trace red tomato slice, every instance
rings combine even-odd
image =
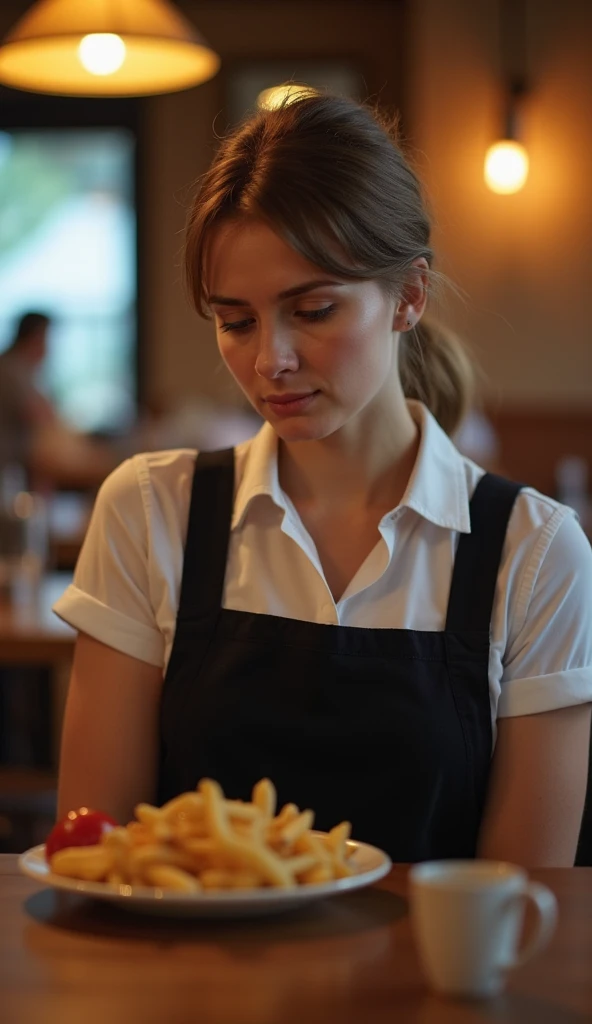
[[[83,807],[75,811],[71,811],[59,822],[53,828],[46,841],[45,852],[46,859],[49,863],[54,853],[66,847],[95,845],[100,843],[102,835],[117,826],[117,822],[109,816],[101,812]]]

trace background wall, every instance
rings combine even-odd
[[[484,185],[482,169],[485,150],[495,140],[500,116],[500,66],[497,0],[414,0],[410,5],[408,94],[410,134],[419,167],[427,184],[436,219],[434,240],[442,269],[467,292],[466,302],[451,301],[448,320],[474,344],[486,374],[485,389],[492,406],[592,411],[592,119],[589,112],[592,93],[592,3],[588,0],[529,0],[527,7],[527,59],[532,88],[522,118],[523,140],[530,154],[530,175],[524,190],[512,196],[497,196]]]
[[[403,108],[408,142],[427,189],[435,219],[434,242],[441,270],[465,290],[464,300],[449,299],[441,312],[474,346],[484,372],[483,389],[494,412],[503,408],[586,412],[592,409],[592,201],[589,190],[592,179],[592,3],[586,0],[528,0],[527,59],[532,91],[526,103],[521,127],[532,165],[525,189],[513,196],[496,196],[485,187],[482,171],[484,152],[497,135],[501,112],[498,0],[409,0],[407,26],[397,3],[257,2],[219,0],[215,3],[184,3],[183,7],[223,57],[223,70],[213,82],[191,92],[149,101],[149,194],[153,196],[148,227],[151,315],[148,319],[149,377],[168,394],[182,394],[195,380],[207,394],[230,397],[225,371],[220,372],[210,328],[193,318],[181,293],[178,265],[187,184],[206,167],[212,152],[212,124],[223,106],[224,79],[234,59],[242,55],[311,54],[347,55],[364,67],[370,94],[380,92],[383,102]]]

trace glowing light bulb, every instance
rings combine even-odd
[[[520,190],[524,185],[528,176],[529,166],[528,154],[522,145],[514,141],[505,140],[495,144],[489,148],[485,157],[484,174],[486,183],[491,190],[499,194],[511,194]]]
[[[312,95],[316,95],[316,90],[310,86],[294,83],[286,83],[281,85],[271,87],[262,91],[259,95],[257,101],[259,107],[266,109],[277,109],[285,102],[289,103],[294,102],[306,96]]]
[[[126,56],[126,47],[124,42],[118,35],[111,33],[95,33],[85,36],[81,41],[78,48],[79,60],[85,69],[93,75],[102,76],[110,75],[117,71],[124,63]]]

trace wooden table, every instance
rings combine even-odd
[[[560,906],[560,924],[548,951],[512,976],[505,994],[483,1003],[446,1000],[431,994],[424,986],[412,940],[406,897],[406,868],[397,866],[380,885],[276,917],[250,921],[206,923],[149,918],[43,888],[18,874],[14,856],[0,857],[0,1020],[5,1024],[250,1024],[475,1024],[509,1022],[516,1024],[583,1024],[592,1020],[592,869],[541,870],[532,874],[555,890]]]

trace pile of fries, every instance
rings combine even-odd
[[[315,813],[287,803],[276,816],[276,791],[270,779],[262,779],[254,786],[251,802],[226,799],[219,783],[203,778],[194,792],[183,793],[160,808],[142,803],[135,808],[136,820],[124,827],[117,827],[103,835],[101,843],[95,846],[63,848],[52,856],[50,866],[53,873],[78,879],[128,885],[151,886],[185,892],[218,891],[269,887],[289,888],[303,884],[316,884],[353,875],[355,870],[348,861],[351,851],[347,844],[351,828],[349,822],[342,822],[325,835],[311,832]]]

